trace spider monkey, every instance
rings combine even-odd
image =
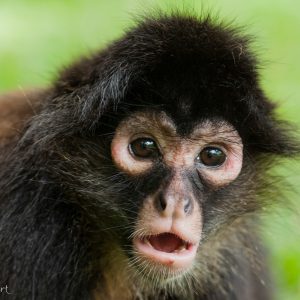
[[[279,158],[295,155],[299,152],[297,142],[285,125],[276,118],[274,105],[266,96],[259,83],[257,58],[251,50],[249,39],[243,33],[208,16],[202,17],[177,13],[147,17],[106,48],[66,68],[52,85],[44,90],[2,95],[0,99],[0,162],[0,282],[7,285],[10,292],[9,299],[75,300],[100,299],[117,300],[144,299],[216,300],[225,299],[262,300],[271,299],[263,248],[257,234],[260,210],[277,201],[267,197],[269,189],[275,190],[268,171]]]

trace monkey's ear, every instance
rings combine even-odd
[[[300,147],[299,138],[297,138],[297,129],[289,122],[280,120],[276,112],[277,105],[268,99],[262,94],[261,95],[260,101],[250,108],[248,107],[250,114],[248,120],[244,123],[248,123],[243,130],[247,136],[247,141],[248,145],[254,152],[278,155],[285,157],[295,156],[300,154]]]
[[[39,140],[40,144],[45,145],[51,143],[51,140],[65,138],[80,135],[88,135],[94,133],[99,125],[99,121],[103,114],[107,112],[113,113],[116,109],[119,102],[125,97],[131,77],[131,66],[119,67],[120,62],[115,59],[101,53],[100,55],[82,60],[63,71],[55,82],[53,87],[48,90],[47,99],[41,113],[34,117],[22,140],[25,142],[29,139]]]
[[[300,144],[296,141],[300,140],[295,135],[296,130],[292,125],[287,122],[277,120],[275,123],[273,119],[273,123],[271,120],[270,124],[267,124],[263,133],[260,137],[260,143],[259,147],[261,152],[265,152],[277,155],[288,157],[298,155],[300,154]]]

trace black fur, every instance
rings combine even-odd
[[[262,283],[265,278],[255,229],[256,217],[251,214],[268,204],[267,198],[270,182],[266,174],[276,157],[295,155],[298,151],[285,125],[277,120],[274,114],[274,105],[269,101],[260,87],[256,59],[250,48],[249,39],[230,27],[206,17],[201,19],[191,16],[172,15],[149,18],[143,21],[106,49],[89,58],[84,59],[65,70],[48,91],[37,114],[30,119],[19,140],[1,150],[0,187],[0,281],[2,285],[7,284],[12,294],[9,299],[75,300],[91,299],[91,291],[97,287],[101,291],[105,289],[104,274],[109,263],[110,246],[118,245],[125,255],[130,255],[130,235],[143,195],[155,190],[157,183],[168,176],[168,170],[160,167],[144,178],[130,179],[116,169],[110,158],[110,144],[115,128],[122,118],[137,110],[163,110],[176,121],[182,135],[186,134],[195,123],[207,118],[225,119],[236,127],[244,143],[244,167],[239,177],[227,187],[216,191],[204,187],[201,196],[205,220],[203,253],[199,253],[199,271],[183,287],[191,290],[185,293],[160,287],[155,290],[132,285],[141,299],[181,299],[187,294],[187,299],[211,300],[224,299],[269,299],[267,289]]]

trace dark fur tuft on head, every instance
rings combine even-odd
[[[278,123],[274,114],[274,104],[269,101],[260,87],[257,66],[258,62],[251,48],[251,38],[230,25],[226,25],[207,15],[203,18],[175,14],[146,18],[139,22],[138,26],[126,33],[124,37],[115,42],[105,50],[88,59],[82,61],[65,71],[56,83],[52,100],[58,107],[61,114],[69,113],[60,117],[66,124],[61,125],[66,130],[70,127],[71,135],[76,130],[80,132],[94,131],[104,116],[117,110],[126,112],[129,106],[153,105],[170,111],[170,114],[183,114],[182,106],[191,108],[185,113],[190,117],[191,112],[196,116],[205,117],[220,115],[237,127],[246,144],[259,152],[289,155],[298,151],[298,147],[292,143],[288,136],[286,126]],[[61,109],[63,105],[67,105],[66,110]]]

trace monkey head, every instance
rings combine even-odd
[[[105,241],[117,240],[128,266],[143,278],[163,285],[171,279],[181,278],[193,273],[195,269],[209,269],[215,259],[216,250],[212,251],[213,237],[228,232],[235,220],[239,220],[265,205],[263,200],[257,200],[257,196],[266,185],[266,172],[276,155],[290,154],[294,149],[286,133],[274,116],[274,105],[267,99],[259,85],[256,58],[252,53],[247,39],[236,31],[213,24],[212,20],[173,16],[143,21],[139,26],[114,43],[105,51],[66,70],[55,87],[49,109],[55,118],[64,124],[58,128],[68,128],[72,133],[69,138],[64,136],[63,157],[64,163],[54,169],[64,170],[61,181],[66,183],[66,190],[71,190],[74,199],[80,199],[81,207],[94,212],[86,214],[93,224],[98,224],[98,231],[107,234]],[[94,234],[95,245],[105,243]],[[76,176],[69,171],[76,170]]]

